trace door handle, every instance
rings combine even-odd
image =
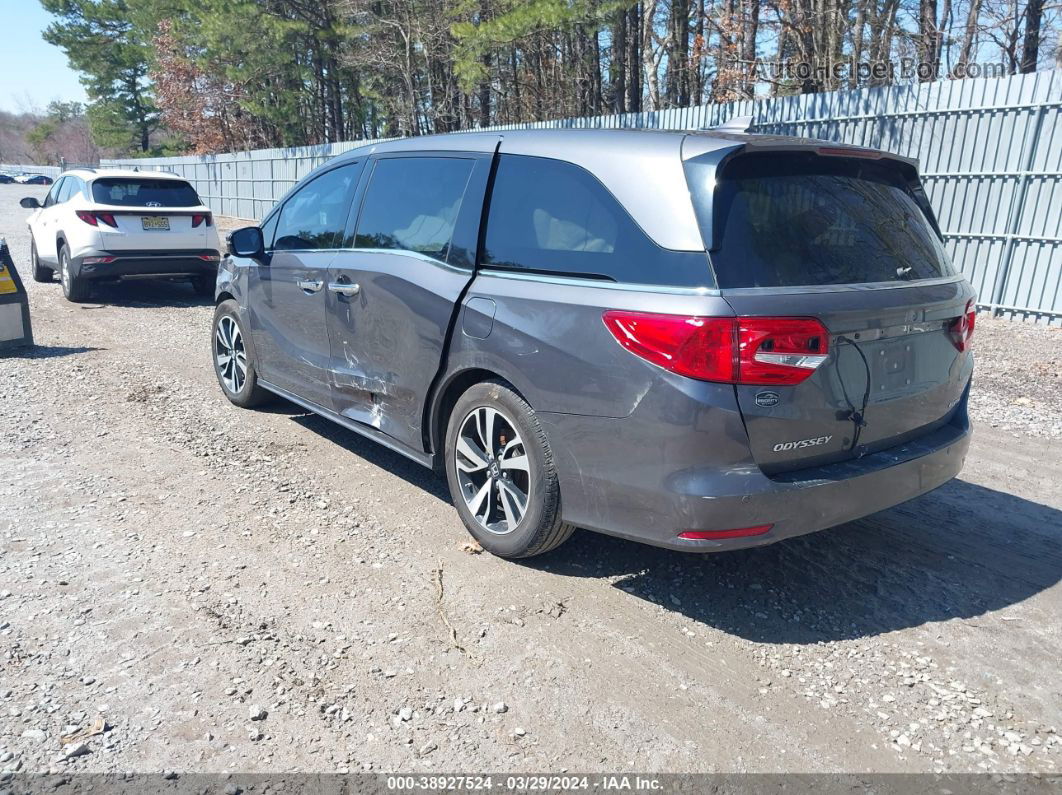
[[[357,295],[360,291],[360,285],[355,283],[331,283],[327,286],[330,291],[338,293],[345,296],[350,297]]]
[[[298,279],[295,284],[304,291],[316,293],[322,288],[323,282],[320,280]]]

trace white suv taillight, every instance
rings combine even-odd
[[[103,212],[81,211],[76,211],[77,217],[85,223],[95,227],[100,223],[113,228],[117,229],[117,225],[115,217],[112,213]]]

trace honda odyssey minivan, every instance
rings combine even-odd
[[[235,231],[219,271],[211,346],[217,378],[229,401],[246,408],[278,395],[423,464],[444,470],[456,509],[471,534],[493,554],[519,558],[549,551],[580,527],[677,550],[714,551],[765,544],[851,521],[925,493],[957,475],[966,455],[975,309],[973,289],[951,266],[913,161],[884,152],[814,140],[724,132],[539,130],[424,137],[362,147],[326,163],[291,190],[258,226]]]

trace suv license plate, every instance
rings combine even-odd
[[[142,228],[145,230],[170,230],[169,217],[159,216],[144,216],[142,219]]]

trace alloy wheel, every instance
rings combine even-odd
[[[60,277],[62,286],[69,295],[71,278],[70,273],[70,261],[69,256],[65,249],[63,249],[60,255]]]
[[[531,489],[530,482],[530,465],[526,448],[513,422],[501,412],[492,407],[481,406],[472,410],[462,421],[454,449],[456,471],[462,495],[470,513],[484,530],[499,535],[507,534],[516,529],[528,509]]]
[[[214,349],[216,363],[223,382],[228,391],[235,395],[241,392],[246,381],[247,373],[247,355],[239,326],[234,318],[225,315],[218,323],[215,334]]]

